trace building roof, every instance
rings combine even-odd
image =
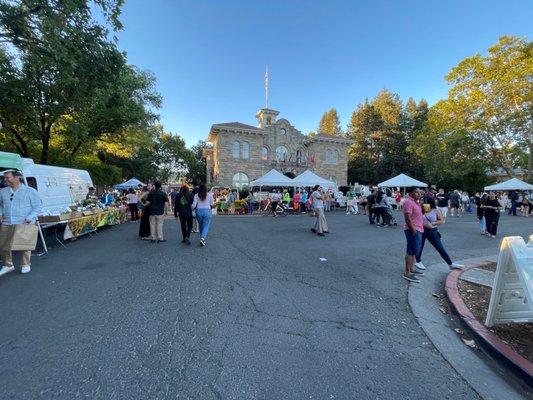
[[[307,139],[306,138],[306,143],[311,143],[320,141],[325,142],[333,142],[350,145],[354,143],[354,141],[350,139],[341,136],[337,136],[325,134],[319,134],[314,136]]]
[[[230,122],[228,123],[221,123],[213,124],[212,128],[232,128],[250,130],[262,130],[262,129],[255,126],[250,125],[238,122]]]

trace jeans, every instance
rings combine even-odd
[[[416,256],[421,253],[422,238],[423,234],[417,231],[413,234],[408,230],[404,230],[405,235],[407,243],[406,251],[406,255],[411,256]]]
[[[207,238],[212,212],[211,214],[211,209],[205,209],[201,208],[203,209],[196,209],[196,217],[198,221],[199,225],[200,234],[200,238],[206,239]]]
[[[247,204],[248,210],[248,214],[251,214],[249,215],[253,214],[253,204],[254,203],[250,202]]]
[[[437,228],[433,228],[429,229],[425,228],[422,237],[422,241],[419,253],[416,256],[416,261],[420,263],[424,245],[426,240],[431,244],[440,255],[447,264],[451,266],[452,262],[447,252],[442,243],[439,232]]]
[[[331,205],[330,201],[325,201],[324,204],[324,210],[329,212],[330,210],[331,212]]]
[[[511,202],[511,208],[509,210],[508,215],[511,215],[516,216],[517,214],[517,202],[513,200]]]
[[[483,233],[487,232],[486,231],[486,221],[485,216],[482,216],[479,220],[480,227],[480,231]]]

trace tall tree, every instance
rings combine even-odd
[[[187,178],[191,180],[193,184],[198,185],[206,182],[207,172],[207,168],[205,160],[203,154],[204,149],[210,148],[210,146],[206,141],[200,140],[197,144],[191,147],[190,151],[190,155],[188,161],[188,167]]]
[[[0,107],[0,121],[4,125],[7,138],[12,146],[24,156],[39,155],[40,163],[47,163],[50,153],[54,134],[73,135],[64,153],[74,155],[87,139],[94,139],[105,132],[111,132],[131,124],[149,123],[155,117],[149,110],[159,105],[160,99],[153,89],[153,78],[127,65],[123,54],[118,51],[114,42],[108,40],[109,28],[118,29],[121,0],[98,0],[93,3],[100,7],[108,22],[107,27],[94,19],[90,2],[81,0],[26,0],[0,3],[0,40],[8,43],[9,47],[0,47]]]
[[[453,125],[455,130],[469,132],[473,138],[484,146],[491,158],[512,177],[514,166],[513,159],[518,147],[528,154],[529,179],[531,179],[533,142],[532,132],[533,128],[533,45],[518,37],[502,36],[495,45],[489,48],[486,56],[476,55],[466,58],[451,70],[445,79],[452,85],[447,98],[438,107],[445,111],[445,116]]]
[[[341,128],[339,119],[338,114],[335,108],[331,108],[331,109],[325,112],[321,117],[317,131],[319,134],[336,135],[342,135],[343,133]]]

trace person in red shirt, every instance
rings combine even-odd
[[[420,191],[417,187],[410,187],[408,190],[408,195],[405,200],[403,206],[403,212],[405,220],[404,229],[407,245],[405,259],[405,270],[402,277],[408,281],[418,283],[419,281],[418,276],[423,275],[424,273],[413,268],[416,255],[420,253],[423,231],[424,233],[423,215],[421,207],[419,203]]]

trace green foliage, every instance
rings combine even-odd
[[[531,155],[533,148],[532,136],[533,124],[533,87],[532,83],[533,69],[533,57],[532,44],[519,37],[504,36],[499,39],[498,43],[488,49],[488,54],[484,57],[478,54],[468,57],[455,66],[445,78],[452,86],[447,97],[440,106],[448,123],[457,131],[466,131],[482,145],[490,157],[512,177],[515,166],[514,160],[517,148],[528,154],[528,167],[531,171]]]
[[[92,10],[87,1],[73,0],[58,1],[48,0],[0,2],[0,38],[10,46],[0,48],[0,121],[4,125],[6,139],[21,155],[28,156],[39,151],[41,163],[47,164],[55,136],[62,135],[64,148],[60,149],[64,156],[72,156],[84,145],[96,140],[104,133],[112,133],[131,125],[145,125],[154,121],[156,116],[151,112],[152,107],[159,107],[160,99],[153,89],[153,77],[126,64],[125,57],[108,38],[108,28],[92,18]],[[120,28],[118,17],[122,0],[96,0],[95,4],[100,7],[108,23],[114,29]]]
[[[331,109],[324,113],[321,118],[317,130],[318,134],[337,135],[342,135],[343,133],[340,124],[339,118],[337,112],[335,108],[331,108]]]
[[[190,154],[187,177],[194,185],[198,185],[206,182],[206,177],[207,169],[205,160],[203,156],[203,152],[205,148],[210,148],[210,145],[206,142],[201,140],[190,149]]]

